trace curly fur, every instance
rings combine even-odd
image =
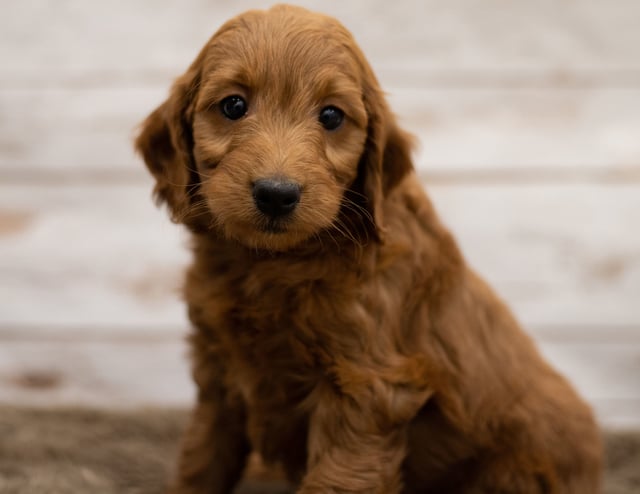
[[[286,5],[263,11],[250,11],[229,21],[210,39],[186,73],[176,81],[169,97],[144,123],[136,144],[155,180],[157,200],[167,204],[173,218],[192,231],[194,261],[188,273],[184,292],[194,330],[191,340],[194,378],[198,389],[197,403],[184,441],[173,493],[230,493],[241,476],[248,452],[257,450],[266,462],[281,464],[300,493],[597,493],[600,481],[600,441],[591,412],[566,381],[547,364],[493,291],[467,267],[453,238],[439,220],[412,170],[409,136],[399,129],[370,67],[348,31],[334,19]],[[275,231],[253,202],[251,183],[274,175],[298,182],[303,190],[297,208]],[[230,95],[242,95],[250,111],[235,122],[222,116],[218,102]],[[329,104],[341,108],[347,117],[339,128],[328,132],[318,123],[319,110]]]

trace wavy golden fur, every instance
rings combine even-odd
[[[480,278],[468,269],[450,233],[443,227],[412,170],[409,138],[397,125],[370,67],[348,31],[334,19],[286,5],[264,11],[251,11],[230,20],[210,39],[185,74],[176,81],[168,99],[144,123],[136,145],[157,182],[155,192],[159,201],[167,204],[174,220],[186,225],[193,234],[194,261],[187,275],[185,295],[194,332],[191,339],[194,377],[198,389],[197,404],[185,439],[172,493],[230,493],[241,476],[249,451],[258,451],[266,462],[281,464],[300,493],[599,493],[600,439],[591,412],[566,381],[545,362],[504,305]],[[284,215],[262,211],[255,187],[262,181],[296,189]],[[325,129],[319,116],[328,106],[344,116],[336,128]],[[228,116],[240,107],[241,117]],[[223,103],[234,97],[226,111]]]

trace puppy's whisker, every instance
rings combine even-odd
[[[344,207],[356,213],[362,214],[364,216],[371,222],[373,223],[374,219],[369,211],[361,205],[350,199],[344,196],[343,195],[341,203]]]
[[[344,237],[350,240],[354,244],[358,246],[362,246],[360,242],[352,232],[350,228],[348,228],[339,216],[332,225],[334,229]]]
[[[345,210],[350,211],[363,218],[364,221],[368,221],[371,225],[375,225],[372,217],[368,211],[364,210],[355,203],[343,203]],[[356,226],[354,223],[354,218],[348,216],[343,216],[342,221],[343,225],[349,229],[350,231],[354,231]],[[368,243],[370,239],[369,236],[369,228],[363,228],[365,229],[360,228],[363,232],[366,237],[366,243]],[[345,225],[345,221],[348,221],[349,225]]]

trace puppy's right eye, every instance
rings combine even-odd
[[[225,117],[231,120],[237,120],[243,117],[247,112],[247,104],[245,100],[241,97],[236,95],[232,95],[223,99],[220,103],[220,107],[221,111]]]

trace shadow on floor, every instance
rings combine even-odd
[[[126,413],[117,413],[83,410],[31,410],[0,407],[0,491],[4,494],[77,494],[90,492],[94,494],[162,494],[177,451],[180,434],[186,419],[186,412],[152,409]],[[624,433],[605,433],[607,452],[607,467],[604,494],[628,494],[640,492],[640,432]],[[237,494],[285,494],[290,492],[286,486],[263,469],[251,468],[247,480],[236,490]]]

